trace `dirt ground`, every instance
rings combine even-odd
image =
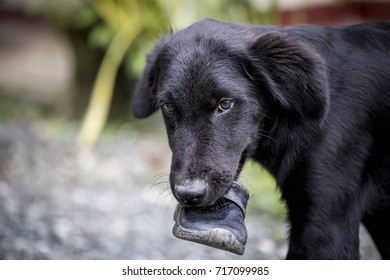
[[[246,220],[249,236],[245,254],[241,256],[175,238],[171,232],[173,225],[173,211],[176,203],[170,194],[167,183],[170,155],[165,139],[153,134],[135,134],[128,125],[121,126],[108,136],[104,137],[93,150],[76,153],[73,149],[73,142],[76,131],[75,127],[69,126],[54,129],[45,122],[25,123],[8,122],[0,124],[0,259],[280,259],[284,258],[287,246],[284,240],[287,230],[285,223],[266,216],[258,218],[249,216]],[[375,259],[379,256],[363,231],[361,250],[363,259]]]

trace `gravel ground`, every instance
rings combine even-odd
[[[100,141],[93,150],[76,153],[72,148],[75,131],[69,126],[55,130],[47,122],[42,121],[32,124],[10,123],[0,124],[0,259],[282,259],[286,252],[286,243],[284,239],[286,227],[282,221],[276,221],[266,216],[261,218],[247,217],[247,225],[249,236],[245,254],[241,256],[189,242],[177,239],[170,233],[173,225],[172,215],[176,204],[169,192],[167,184],[170,155],[165,139],[161,141],[161,136],[150,134],[135,135],[128,126],[124,125]],[[362,259],[374,259],[379,257],[363,231]]]

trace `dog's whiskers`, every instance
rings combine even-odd
[[[155,189],[155,187],[159,188],[159,194],[156,199],[158,201],[167,206],[173,205],[175,199],[172,194],[170,190],[170,188],[169,173],[162,173],[155,176],[152,182],[149,186],[149,190]]]
[[[266,135],[267,131],[263,130],[259,130],[259,135],[262,137],[264,137],[276,143],[277,141],[276,139],[272,137],[267,134]]]

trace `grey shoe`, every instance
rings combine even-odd
[[[181,239],[199,243],[234,253],[240,255],[244,254],[247,237],[247,232],[244,219],[245,219],[246,207],[249,197],[249,193],[245,187],[234,182],[229,188],[222,198],[212,205],[205,207],[194,207],[181,205],[177,205],[174,215],[175,224],[173,228],[173,235]]]

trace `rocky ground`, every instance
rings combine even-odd
[[[170,195],[167,184],[170,156],[166,142],[161,136],[149,133],[137,134],[127,125],[122,125],[101,140],[93,150],[76,153],[73,148],[75,129],[70,126],[52,128],[47,122],[42,121],[32,123],[8,122],[0,124],[0,259],[281,259],[285,255],[286,249],[285,235],[287,226],[281,221],[265,216],[258,218],[247,216],[247,225],[249,236],[245,254],[241,256],[178,239],[172,236],[171,231],[173,224],[172,215],[176,203]],[[366,259],[379,258],[363,231],[362,258]]]

